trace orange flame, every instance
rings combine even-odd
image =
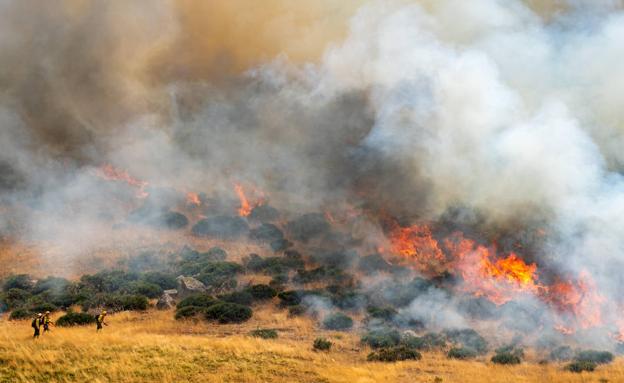
[[[199,196],[197,193],[193,192],[189,192],[186,194],[186,198],[187,204],[192,205],[199,206],[201,205],[201,201]]]
[[[137,179],[133,177],[126,171],[122,169],[116,168],[110,164],[106,164],[99,168],[98,175],[102,178],[111,181],[122,181],[133,187],[137,188],[136,196],[139,198],[145,198],[150,194],[145,191],[145,189],[148,185],[147,181],[142,181]]]

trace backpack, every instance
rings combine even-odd
[[[100,322],[99,321],[100,314],[95,314],[95,315],[94,317],[96,322]]]
[[[37,324],[38,318],[34,318],[31,324],[31,325],[33,328],[37,328]]]

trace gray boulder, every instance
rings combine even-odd
[[[174,308],[176,304],[174,297],[170,294],[169,295],[168,291],[175,291],[176,295],[177,294],[177,290],[165,290],[158,300],[156,304],[156,308],[160,310],[165,310]]]
[[[206,286],[200,281],[192,277],[178,276],[177,278],[178,286],[177,293],[178,297],[183,298],[190,295],[200,293],[206,292],[207,290]]]

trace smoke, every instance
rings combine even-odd
[[[26,238],[49,239],[78,255],[94,244],[113,241],[117,235],[102,229],[101,216],[122,217],[125,213],[94,174],[101,164],[112,163],[157,187],[230,194],[233,182],[248,182],[267,192],[272,204],[294,211],[316,211],[322,206],[349,202],[413,221],[438,221],[457,208],[473,213],[482,229],[502,232],[530,228],[546,228],[550,237],[531,255],[548,268],[574,273],[587,270],[607,297],[617,297],[624,246],[623,120],[624,87],[622,70],[624,19],[620,1],[520,1],[474,0],[337,2],[323,1],[208,2],[161,0],[150,2],[63,1],[47,2],[0,1],[0,187],[3,201],[35,209],[3,216],[0,230],[16,232]],[[438,309],[445,300],[433,295],[413,307]],[[463,323],[458,314],[443,316],[453,323]],[[616,306],[606,315],[616,317]]]

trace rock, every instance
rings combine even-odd
[[[163,293],[166,294],[170,295],[172,298],[176,298],[178,294],[178,290],[176,289],[167,289],[169,290],[164,290]]]
[[[205,292],[207,290],[205,285],[200,281],[192,277],[178,276],[176,279],[178,283],[178,287],[177,292],[179,297],[183,297],[194,294],[201,293]]]
[[[177,295],[177,290],[166,290],[157,301],[156,306],[157,309],[162,310],[173,309],[175,306],[175,301],[173,297],[169,294],[168,295],[167,291],[175,291]]]

